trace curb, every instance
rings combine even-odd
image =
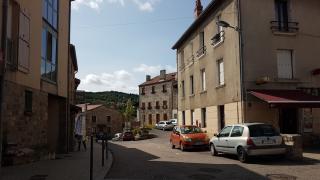
[[[114,156],[112,150],[109,149],[108,152],[108,157],[112,160],[110,161],[109,161],[107,170],[105,175],[103,179],[107,179],[107,177],[114,164]]]

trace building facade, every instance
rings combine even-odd
[[[222,129],[225,125],[246,122],[263,122],[272,124],[279,129],[281,133],[302,134],[306,142],[312,137],[320,135],[320,111],[319,107],[320,85],[319,69],[320,65],[318,48],[320,44],[319,32],[320,24],[311,19],[320,16],[320,2],[316,0],[303,1],[293,0],[265,0],[261,1],[249,0],[245,1],[231,0],[216,0],[211,2],[203,12],[200,0],[197,0],[195,11],[196,19],[172,48],[177,50],[178,78],[179,94],[178,100],[179,124],[197,124],[208,131],[212,135]]]
[[[102,105],[79,104],[78,107],[82,108],[82,112],[85,113],[86,125],[86,135],[96,134],[100,132],[103,132],[108,134],[108,136],[113,137],[115,133],[120,133],[123,131],[124,125],[124,120],[122,114],[118,111],[114,109],[105,107],[106,106]]]
[[[3,153],[4,160],[8,164],[20,164],[20,160],[37,159],[54,157],[56,153],[66,153],[68,149],[69,110],[68,88],[69,78],[68,65],[70,61],[69,55],[70,31],[70,20],[71,0],[43,0],[31,3],[27,0],[3,0],[4,5],[2,15],[7,22],[1,24],[5,32],[1,39],[6,41],[2,49],[5,59],[5,66],[6,70],[3,76],[3,87],[1,116]]]
[[[139,87],[139,110],[138,115],[142,126],[149,125],[154,125],[158,122],[162,120],[168,120],[173,118],[177,118],[177,98],[178,90],[176,78],[176,73],[166,74],[166,70],[161,70],[160,75],[155,77],[151,79],[151,76],[147,75],[146,78],[146,82],[142,83]]]

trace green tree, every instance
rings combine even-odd
[[[130,125],[131,127],[131,122],[133,119],[135,113],[135,109],[132,103],[131,99],[128,99],[127,104],[126,102],[126,107],[124,113],[123,112],[124,120],[126,121],[125,125],[126,123],[126,128],[131,128]]]

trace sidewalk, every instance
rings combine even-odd
[[[89,174],[90,164],[90,145],[88,144],[88,148],[86,152],[84,151],[71,153],[55,160],[50,160],[37,162],[30,164],[18,166],[4,167],[2,169],[0,177],[1,180],[90,180]],[[108,153],[108,160],[105,161],[105,165],[103,168],[101,165],[101,145],[94,142],[93,174],[93,180],[103,180],[105,176],[110,169],[112,164],[113,159],[112,155],[110,151]]]

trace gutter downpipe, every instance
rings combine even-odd
[[[0,54],[2,57],[0,57],[0,100],[0,173],[1,171],[2,158],[3,154],[2,152],[3,138],[3,126],[2,107],[3,100],[4,78],[5,69],[6,49],[6,43],[7,33],[8,7],[8,0],[3,0],[2,6],[3,10],[2,21],[1,45]],[[2,50],[2,55],[1,53]]]
[[[240,57],[240,88],[241,98],[240,96],[241,104],[241,114],[242,112],[241,119],[242,123],[244,123],[245,116],[246,114],[244,108],[245,104],[244,100],[245,90],[244,79],[244,75],[243,54],[243,42],[242,31],[243,33],[241,18],[241,0],[237,0],[238,16],[238,26],[240,30],[238,31],[239,35],[239,45],[240,51],[239,49]]]

